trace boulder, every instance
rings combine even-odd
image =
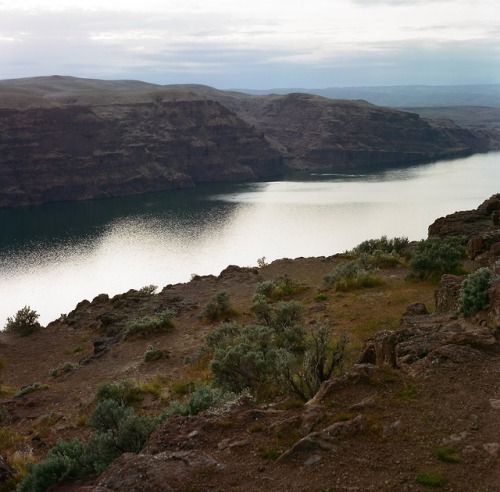
[[[447,313],[445,312],[453,313],[457,312],[458,306],[459,296],[463,280],[465,279],[465,276],[461,276],[447,274],[443,275],[437,288],[434,294],[436,313]]]

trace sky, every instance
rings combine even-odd
[[[500,9],[496,0],[253,0],[244,2],[237,0],[0,0],[0,79],[58,75],[115,80],[130,79],[162,84],[192,83],[205,84],[221,89],[240,88],[258,89],[348,87],[382,85],[452,85],[500,83]]]

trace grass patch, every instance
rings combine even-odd
[[[50,376],[56,378],[62,375],[70,372],[78,368],[79,364],[71,362],[66,362],[62,363],[58,366],[50,370],[49,373]]]
[[[281,453],[278,449],[274,448],[261,448],[259,451],[259,455],[263,458],[269,460],[276,460],[281,454]]]
[[[443,486],[445,482],[444,476],[438,472],[422,472],[417,474],[416,479],[415,478],[417,484],[427,487],[439,488]]]
[[[167,350],[163,349],[159,349],[155,348],[151,345],[149,345],[143,355],[143,361],[146,363],[161,360],[166,359],[169,357],[169,353]]]
[[[40,383],[41,382],[36,382],[29,385],[25,386],[20,389],[13,397],[18,398],[26,395],[35,391],[48,389],[48,385]]]
[[[449,463],[459,463],[461,460],[460,454],[456,448],[452,446],[446,446],[438,448],[434,451],[434,455],[441,461]]]
[[[154,316],[140,318],[128,323],[123,334],[123,338],[126,339],[137,336],[147,337],[153,334],[169,332],[173,329],[173,325],[172,318],[174,314],[172,310],[166,310]]]

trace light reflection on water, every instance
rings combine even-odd
[[[438,217],[455,211],[476,208],[484,199],[499,191],[499,152],[428,165],[371,174],[307,176],[295,181],[276,181],[265,183],[205,185],[198,189],[79,203],[52,204],[33,208],[0,211],[0,325],[26,303],[38,311],[44,324],[73,309],[78,302],[104,292],[112,295],[149,284],[160,285],[188,281],[192,274],[217,274],[228,265],[253,266],[262,255],[269,261],[282,257],[326,256],[349,249],[364,240],[382,236],[406,236],[413,240],[426,237],[428,225]]]

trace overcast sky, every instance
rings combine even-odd
[[[283,87],[319,88],[341,86],[422,84],[426,85],[500,83],[500,8],[497,0],[253,0],[243,2],[238,0],[0,0],[0,79],[57,74],[106,79],[134,79],[162,84],[183,83],[201,83],[223,89],[232,88],[265,89]]]

